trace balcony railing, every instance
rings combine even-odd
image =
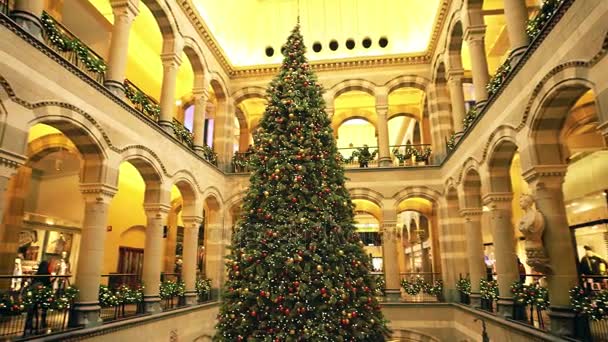
[[[508,82],[518,72],[517,67],[525,58],[515,64],[511,58],[507,58],[503,64],[499,67],[494,75],[486,86],[488,93],[488,100],[482,108],[472,108],[467,114],[464,119],[463,126],[463,132],[454,133],[450,138],[447,138],[445,143],[448,153],[454,150],[459,142],[457,135],[462,136],[475,126],[475,125],[485,113],[491,104],[499,95]],[[524,53],[524,57],[532,53],[536,48],[545,35],[557,21],[556,15],[562,7],[571,4],[574,0],[545,0],[536,16],[527,22],[526,31],[530,39],[528,50]]]
[[[102,275],[102,284],[99,291],[99,301],[101,308],[100,316],[103,321],[106,322],[133,317],[144,313],[143,298],[143,290],[140,274],[117,274],[113,273]]]
[[[0,0],[0,13],[1,13],[7,16],[10,14],[9,0]]]
[[[68,323],[73,304],[78,291],[69,285],[70,275],[61,276],[53,275],[26,275],[22,276],[2,275],[0,281],[3,285],[3,290],[0,294],[0,338],[8,340],[64,331],[68,329]]]
[[[83,43],[73,34],[66,28],[47,13],[45,11],[42,15],[41,21],[43,28],[43,37],[48,46],[49,46],[67,60],[101,84],[103,84],[106,70],[106,65],[102,57],[97,54]]]
[[[147,117],[153,121],[158,122],[160,115],[160,105],[155,99],[148,95],[144,92],[132,82],[126,78],[123,85],[125,92],[125,96],[131,103],[135,109],[142,113]]]
[[[428,272],[419,272],[413,273],[400,273],[400,281],[402,292],[402,300],[406,302],[439,302],[443,301],[443,285],[440,273]]]

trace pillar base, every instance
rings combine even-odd
[[[185,304],[188,306],[190,306],[198,304],[198,296],[196,292],[192,291],[193,292],[186,292],[185,295]]]
[[[387,157],[379,159],[378,165],[381,167],[388,167],[393,166],[393,162],[390,158]]]
[[[551,306],[548,314],[550,318],[551,322],[551,333],[561,336],[574,336],[575,330],[575,322],[576,316],[570,307],[563,307]]]
[[[72,312],[69,317],[69,321],[68,323],[70,327],[85,327],[85,328],[98,326],[104,323],[100,316],[100,310],[101,308],[97,302],[93,303],[75,303],[74,308]]]
[[[481,308],[481,295],[478,293],[471,293],[469,297],[470,299],[470,303],[469,305],[473,308]]]
[[[385,292],[385,301],[388,302],[400,302],[401,298],[401,291],[398,289],[386,289]]]
[[[104,85],[110,92],[119,97],[124,98],[125,96],[125,92],[124,85],[120,82],[113,80],[105,80]]]
[[[478,113],[482,110],[485,106],[487,102],[487,98],[486,100],[483,100],[476,102],[474,106]]]
[[[445,288],[443,292],[445,301],[448,302],[455,303],[459,303],[460,301],[460,293],[457,289],[449,288]]]
[[[43,40],[42,34],[43,30],[42,25],[39,18],[32,14],[31,13],[17,10],[13,10],[11,13],[11,17],[12,17],[16,24],[35,37],[40,40]]]
[[[528,46],[522,46],[511,51],[509,56],[511,69],[512,68],[514,68],[521,59],[521,58],[525,52],[527,50]]]
[[[158,313],[162,312],[160,297],[156,296],[152,296],[150,297],[145,297],[144,300],[144,309],[146,313],[152,313],[150,314]]]
[[[172,135],[174,134],[172,121],[169,121],[159,120],[158,123],[161,128],[168,133]]]
[[[512,298],[509,298],[499,297],[497,301],[497,315],[505,318],[512,319],[513,317],[514,303]]]

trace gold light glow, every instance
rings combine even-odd
[[[302,33],[309,48],[307,55],[311,61],[397,54],[409,54],[423,52],[427,49],[441,0],[340,0],[308,0],[304,1],[292,0],[192,0],[195,6],[206,24],[234,66],[248,66],[280,63],[282,59],[280,52],[282,44],[295,24],[299,13]],[[310,48],[317,40],[324,46],[320,53],[313,52]],[[363,48],[361,42],[364,37],[370,37],[374,43],[367,49]],[[353,38],[356,43],[355,49],[349,50],[345,47],[345,40]],[[327,46],[332,39],[338,40],[339,48],[332,52]],[[386,48],[381,48],[378,43],[379,37],[388,37],[389,43]],[[276,53],[271,57],[265,56],[265,49],[272,46]]]

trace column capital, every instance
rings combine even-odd
[[[17,170],[21,166],[25,164],[27,157],[22,155],[17,154],[4,150],[0,149],[0,175],[4,176],[8,175],[9,177],[13,175]]]
[[[114,17],[126,17],[132,20],[139,14],[138,1],[128,0],[110,0],[111,5]]]
[[[181,60],[181,55],[180,57],[177,53],[171,52],[169,53],[165,53],[161,54],[161,60],[163,64],[164,67],[176,67],[176,68],[180,66],[182,61]]]
[[[482,208],[464,208],[459,211],[460,215],[464,217],[467,222],[470,221],[477,221],[481,219],[482,212]]]
[[[171,206],[167,204],[159,203],[146,203],[143,205],[146,216],[151,217],[155,217],[165,215],[167,215],[171,209]]]
[[[109,203],[117,192],[118,190],[117,188],[111,185],[100,183],[80,183],[80,190],[86,202],[100,202]]]
[[[376,108],[377,115],[384,115],[386,116],[388,112],[388,105],[376,105],[375,110]]]
[[[326,106],[325,111],[329,118],[332,118],[335,112],[335,111],[334,107],[327,107]]]
[[[463,35],[463,39],[468,42],[475,41],[483,41],[485,36],[486,29],[486,25],[476,25],[474,26],[470,26],[466,28]]]
[[[193,96],[195,100],[202,99],[206,102],[209,98],[209,91],[207,88],[199,87],[194,87],[192,91],[193,92]]]
[[[448,82],[453,81],[460,81],[461,83],[463,76],[464,78],[464,69],[460,68],[451,68],[446,71],[447,76],[446,79]]]
[[[488,206],[490,210],[510,209],[513,197],[513,194],[510,192],[492,192],[487,194],[483,196],[482,201],[484,205]]]
[[[522,177],[534,188],[538,186],[545,188],[557,188],[561,189],[567,169],[567,165],[562,164],[558,165],[539,165],[533,166],[522,173]]]
[[[194,215],[191,216],[183,216],[182,218],[185,228],[188,228],[188,225],[192,226],[196,226],[197,229],[199,225],[203,223],[204,219],[202,216]]]

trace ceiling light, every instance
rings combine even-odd
[[[371,39],[368,37],[367,37],[363,39],[362,42],[363,47],[367,49],[367,48],[371,47],[372,43]]]
[[[388,44],[388,39],[385,37],[381,37],[378,42],[380,47],[383,48],[385,48]]]
[[[355,41],[352,39],[347,39],[346,44],[345,44],[347,48],[347,49],[352,50],[355,46]]]
[[[177,105],[175,106],[180,106],[182,103],[181,99],[177,99],[179,100],[176,100],[175,104]]]
[[[312,46],[313,51],[317,53],[321,51],[322,49],[322,44],[319,42],[315,42]]]
[[[271,46],[267,46],[269,47],[266,47],[265,52],[266,56],[268,57],[272,57],[274,54],[274,50]]]
[[[330,50],[335,51],[338,49],[339,45],[337,41],[335,40],[331,40],[329,44],[329,46]]]

